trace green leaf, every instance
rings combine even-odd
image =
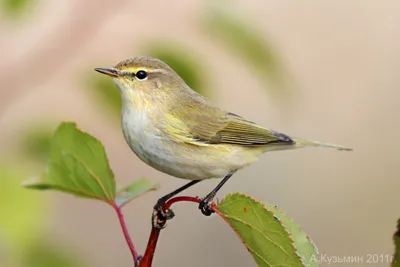
[[[289,217],[276,206],[267,203],[266,208],[274,213],[274,214],[281,222],[286,229],[290,234],[293,239],[294,243],[294,247],[297,249],[297,253],[302,257],[302,261],[305,265],[310,267],[313,266],[318,266],[318,251],[315,245],[302,229]]]
[[[178,73],[190,88],[203,95],[206,95],[208,91],[207,90],[208,83],[205,81],[210,79],[205,77],[202,66],[199,59],[193,56],[193,53],[181,45],[174,43],[168,43],[159,41],[156,45],[154,44],[147,45],[146,48],[147,53],[153,57],[161,60],[168,64],[174,71]]]
[[[51,243],[40,238],[34,242],[28,247],[24,248],[24,253],[22,256],[22,266],[31,267],[74,267],[78,266],[82,267],[88,265],[83,263],[82,259],[76,255],[71,251],[71,247],[64,246],[57,242],[58,243],[53,242]]]
[[[122,107],[122,102],[120,94],[117,86],[110,77],[98,73],[94,73],[89,76],[89,82],[86,87],[90,90],[91,97],[92,95],[94,99],[101,107],[105,107],[111,114],[115,118],[120,118],[121,111]]]
[[[393,238],[395,246],[395,252],[393,258],[391,267],[400,267],[400,218],[397,222],[397,229],[393,236]]]
[[[286,76],[278,58],[277,52],[273,48],[269,41],[262,37],[257,29],[252,26],[243,19],[214,7],[208,10],[207,15],[202,24],[205,31],[216,38],[236,56],[238,56],[247,63],[247,65],[253,73],[257,74],[260,79],[267,82],[271,82],[275,85],[279,85],[279,89],[284,89],[284,85]]]
[[[75,123],[70,123],[66,122],[61,124],[57,129],[51,141],[51,149],[49,159],[45,173],[38,179],[27,181],[22,185],[30,188],[41,189],[52,189],[67,192],[78,196],[103,200],[112,205],[116,193],[114,175],[110,168],[104,148],[100,141],[88,134],[77,129]]]
[[[298,231],[297,227],[294,226],[282,212],[277,212],[276,208],[271,209],[259,202],[245,195],[236,193],[227,195],[217,207],[222,216],[231,226],[241,239],[259,266],[317,266],[316,263],[309,265],[301,260],[301,256],[307,259],[312,259],[316,260],[315,250],[309,250],[310,246],[307,242],[293,241],[296,239],[303,240],[303,233]],[[298,250],[305,254],[300,256]],[[291,235],[300,235],[300,237],[294,237]],[[301,246],[296,249],[295,244]],[[293,234],[289,230],[294,230]]]
[[[157,190],[159,187],[157,183],[148,179],[144,178],[137,180],[128,185],[118,190],[117,193],[115,201],[116,205],[120,207],[124,206],[126,204],[133,199],[143,194],[153,190]]]

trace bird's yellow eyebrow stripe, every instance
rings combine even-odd
[[[149,70],[150,69],[146,68],[138,66],[139,67],[135,67],[123,68],[120,70],[121,72],[132,73],[136,73],[137,71],[142,70],[148,72]]]
[[[145,72],[152,73],[161,73],[166,74],[170,72],[164,69],[150,69],[145,67],[135,66],[136,67],[132,67],[119,70],[123,73],[135,73],[140,70],[147,71]]]

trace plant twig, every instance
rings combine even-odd
[[[170,199],[164,204],[163,209],[166,210],[170,209],[170,208],[174,203],[179,202],[185,201],[187,202],[191,202],[200,203],[200,199],[196,197],[186,196],[179,196]]]
[[[160,229],[153,226],[151,231],[146,249],[146,250],[143,257],[140,260],[139,267],[148,267],[152,266],[152,262],[156,247],[160,233]]]
[[[152,228],[145,253],[143,257],[140,261],[139,267],[151,267],[158,240],[160,233],[161,230],[152,226]],[[200,199],[196,197],[186,196],[180,196],[169,199],[164,205],[163,208],[165,210],[169,209],[172,205],[178,202],[189,202],[200,203]],[[217,209],[216,210],[216,206],[214,203],[210,206],[212,210],[220,215],[221,215]]]
[[[118,216],[119,221],[126,241],[133,257],[135,267],[138,266],[138,261],[139,257],[131,238],[128,231],[125,221],[122,211],[121,207],[115,204],[113,206]]]

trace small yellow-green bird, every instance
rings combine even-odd
[[[335,148],[339,150],[352,150],[340,146],[295,138],[260,126],[237,115],[219,108],[207,99],[190,88],[178,74],[165,63],[158,59],[147,57],[135,57],[123,61],[111,68],[98,68],[94,70],[112,77],[114,82],[118,85],[122,100],[122,130],[126,141],[134,153],[143,161],[157,170],[175,177],[192,181],[160,199],[154,209],[162,207],[166,200],[179,193],[202,180],[213,178],[223,178],[216,188],[200,201],[199,207],[204,215],[211,215],[210,204],[217,192],[237,170],[244,168],[257,160],[261,154],[268,151],[292,149],[308,146],[317,146]]]

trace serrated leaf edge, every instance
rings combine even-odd
[[[318,255],[319,255],[319,251],[317,247],[313,241],[307,233],[294,221],[292,217],[288,216],[286,212],[282,209],[280,208],[276,205],[271,205],[278,209],[294,224],[302,231],[303,231],[305,235],[314,248],[317,254]],[[295,243],[293,239],[293,243],[295,247]],[[279,220],[281,219],[277,217]],[[257,201],[256,199],[255,201]],[[286,227],[285,228],[286,230]]]
[[[107,191],[105,190],[104,186],[99,179],[87,165],[80,159],[74,155],[70,154],[70,155],[82,164],[89,172],[100,186],[103,192],[107,198],[102,198],[98,196],[82,190],[72,190],[60,185],[52,183],[46,183],[42,182],[40,178],[36,177],[32,177],[25,180],[20,183],[20,186],[27,188],[31,188],[42,185],[45,187],[52,187],[56,190],[66,192],[73,194],[76,193],[80,194],[89,198],[96,199],[103,201],[111,205],[114,205],[114,201],[116,197],[117,190],[116,189],[116,183],[114,174],[109,163],[105,148],[102,142],[91,134],[85,131],[78,127],[76,122],[70,121],[62,121],[56,128],[52,135],[51,146],[58,144],[53,143],[53,139],[57,132],[62,126],[66,126],[70,125],[80,132],[90,137],[101,146],[106,156],[106,160],[109,167],[113,176],[112,182],[114,185],[114,197],[110,198]],[[51,190],[52,188],[42,188],[45,190]],[[59,151],[64,151],[61,146]],[[46,169],[45,173],[48,171]]]
[[[107,164],[113,176],[112,178],[112,182],[114,185],[114,198],[110,198],[107,191],[104,186],[100,179],[86,164],[86,163],[76,156],[71,154],[72,158],[73,157],[81,163],[89,172],[94,178],[101,188],[103,192],[107,198],[107,200],[112,201],[115,199],[116,195],[116,183],[114,173],[111,168],[108,157],[107,156],[106,149],[102,142],[91,134],[83,130],[79,127],[78,127],[76,122],[67,121],[63,121],[65,122],[60,123],[55,132],[56,133],[58,128],[64,125],[68,125],[68,124],[72,125],[75,129],[86,135],[90,137],[96,142],[98,143],[103,150],[106,157]],[[64,151],[62,148],[60,150]]]
[[[272,214],[277,220],[282,227],[288,235],[291,241],[292,249],[293,247],[295,253],[298,257],[303,266],[305,267],[307,266],[304,261],[303,257],[298,253],[298,250],[294,244],[294,240],[292,235],[281,221],[275,214],[275,212],[266,207],[266,205],[262,202],[246,194],[235,192],[237,193],[230,193],[225,196],[221,201],[221,203],[224,199],[228,197],[237,195],[249,198],[251,200],[259,204],[266,210]],[[239,237],[242,242],[246,247],[248,249],[249,249],[248,245],[247,245],[236,231],[234,231]],[[224,218],[229,216],[225,215],[221,213],[222,214]],[[226,220],[228,224],[232,225]],[[234,229],[233,226],[232,229]],[[288,217],[291,219],[289,216]]]

